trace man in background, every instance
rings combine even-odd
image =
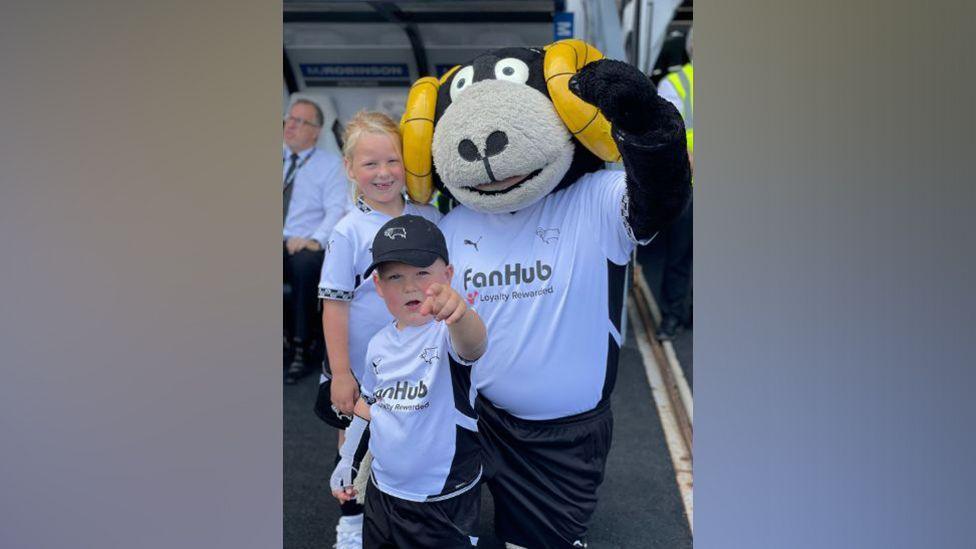
[[[337,155],[315,147],[324,123],[324,114],[317,104],[307,99],[298,99],[291,106],[284,122],[283,165],[283,203],[284,207],[283,246],[284,280],[290,287],[290,299],[286,301],[285,328],[294,355],[285,373],[285,383],[293,384],[310,370],[310,363],[318,353],[314,351],[315,346],[322,344],[321,318],[318,312],[317,288],[324,256],[324,249],[334,226],[345,213],[348,204],[347,187],[341,160]]]

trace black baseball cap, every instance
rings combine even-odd
[[[387,262],[401,262],[417,267],[429,267],[440,257],[449,264],[449,258],[444,235],[435,224],[421,216],[411,215],[404,215],[390,220],[380,228],[374,238],[372,246],[373,261],[363,276],[368,277],[379,264]]]

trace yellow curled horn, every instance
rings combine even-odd
[[[558,114],[571,133],[589,150],[604,161],[611,162],[620,162],[620,154],[610,134],[610,123],[595,106],[585,102],[570,91],[568,85],[569,79],[588,63],[604,58],[602,53],[592,46],[581,40],[575,39],[565,39],[545,46],[544,73],[549,93]]]
[[[438,85],[438,80],[433,77],[425,77],[416,81],[410,88],[404,112],[400,122],[400,129],[403,145],[403,157],[408,194],[412,201],[423,204],[428,202],[432,193],[432,160],[431,147],[434,125],[434,118]]]
[[[407,190],[411,200],[417,203],[425,204],[429,202],[433,189],[432,164],[432,142],[437,94],[440,83],[435,77],[423,77],[416,81],[410,88],[404,112],[400,122],[400,129],[403,146],[403,158]],[[442,78],[446,80],[456,67]]]

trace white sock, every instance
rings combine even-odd
[[[361,527],[363,523],[363,513],[351,516],[344,516],[340,517],[339,525],[354,527]]]

